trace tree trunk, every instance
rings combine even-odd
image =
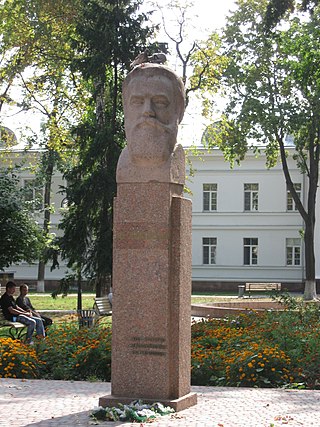
[[[304,300],[308,301],[316,299],[316,281],[314,280],[307,280],[305,281],[304,296]]]
[[[102,295],[102,284],[100,280],[98,279],[96,279],[95,289],[96,293],[96,297],[101,297]]]
[[[316,298],[316,292],[315,269],[315,265],[314,242],[314,222],[312,219],[313,215],[309,213],[308,220],[305,224],[305,263],[306,279],[304,293],[304,300],[312,300]]]
[[[46,237],[49,232],[50,218],[51,187],[54,165],[54,153],[49,150],[48,155],[45,176],[45,180],[44,203],[44,213],[43,232]],[[40,259],[38,266],[37,291],[40,292],[45,292],[45,263],[43,259]]]
[[[287,185],[301,216],[304,220],[305,228],[304,242],[305,248],[305,277],[304,300],[314,300],[317,296],[316,291],[315,268],[314,236],[315,224],[315,216],[316,196],[318,185],[318,174],[319,152],[314,157],[313,151],[309,152],[310,161],[309,186],[307,204],[308,207],[306,211],[295,189],[291,178],[287,162],[283,139],[278,138],[282,163],[282,166]]]
[[[81,274],[81,270],[79,267],[77,274],[77,310],[82,310],[82,287],[81,278],[82,280]]]

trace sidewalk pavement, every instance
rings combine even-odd
[[[192,391],[198,393],[198,401],[197,405],[177,413],[157,418],[158,419],[150,424],[154,427],[287,427],[309,426],[320,427],[320,390],[295,390],[211,387],[198,387],[192,386]],[[111,383],[91,382],[2,379],[0,381],[0,427],[72,427],[76,426],[87,427],[95,424],[89,416],[91,410],[98,405],[98,398],[110,393]],[[99,422],[100,426],[148,427],[149,423]]]

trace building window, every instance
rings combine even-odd
[[[287,189],[287,211],[296,211],[297,209],[296,204],[295,204],[292,196],[288,188]],[[301,199],[301,183],[293,183],[294,187],[298,195],[299,199]]]
[[[33,179],[25,179],[23,183],[24,189],[24,198],[27,203],[32,210],[39,210],[43,209],[43,189],[41,186],[37,185],[35,180]]]
[[[203,184],[203,211],[216,211],[217,209],[217,184]]]
[[[244,265],[257,265],[258,261],[258,238],[244,238]]]
[[[217,239],[215,238],[210,237],[210,238],[207,237],[202,239],[203,241],[203,264],[216,264],[216,251]]]
[[[286,241],[286,262],[288,266],[300,266],[301,264],[301,239],[299,238],[287,238]]]
[[[247,211],[258,211],[258,196],[259,184],[244,184],[244,210]]]

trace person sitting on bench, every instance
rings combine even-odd
[[[26,311],[31,311],[34,316],[39,317],[40,317],[43,322],[44,326],[45,329],[53,323],[52,319],[41,314],[36,311],[31,302],[29,297],[27,295],[29,290],[28,285],[25,283],[20,286],[20,294],[17,298],[16,300],[16,304],[21,308]]]
[[[9,281],[6,285],[6,292],[1,296],[0,301],[1,308],[3,312],[4,317],[8,320],[12,322],[16,321],[26,325],[27,327],[27,334],[26,339],[28,344],[33,344],[32,336],[36,328],[37,338],[45,338],[45,332],[42,320],[38,317],[36,317],[29,311],[24,310],[17,305],[13,296],[15,292],[16,286],[15,282]]]

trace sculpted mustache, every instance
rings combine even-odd
[[[141,128],[145,126],[154,127],[161,129],[168,133],[174,133],[174,131],[171,126],[166,125],[161,123],[157,120],[152,118],[146,118],[144,119],[139,121],[134,127],[134,129]]]

